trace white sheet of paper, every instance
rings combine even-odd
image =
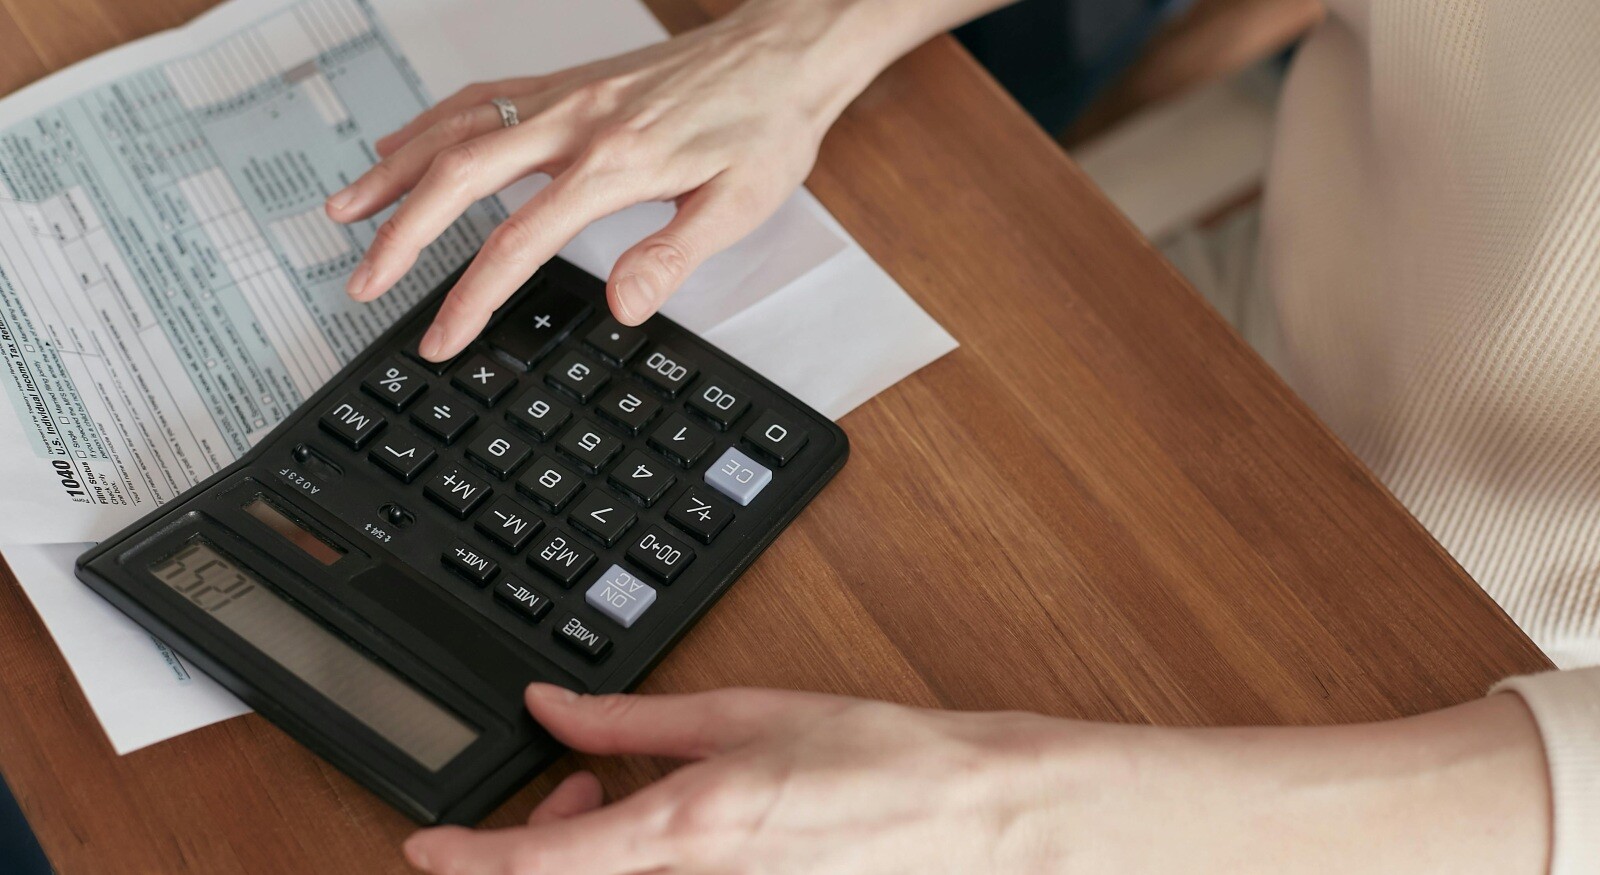
[[[277,14],[293,6],[307,33],[360,32],[364,16],[376,15],[431,97],[440,98],[469,82],[553,70],[645,45],[666,34],[636,0],[231,0],[186,26],[99,55],[0,101],[0,133],[73,97],[158,66],[176,64],[172,87],[215,96],[248,91],[253,61],[236,70],[219,60],[245,42],[234,34],[266,23],[279,55],[291,54],[304,39]],[[955,340],[934,322],[859,248],[810,194],[802,190],[745,242],[705,264],[665,311],[834,418],[955,347]],[[35,452],[41,431],[27,397],[11,391],[13,416],[0,411],[0,473],[9,487],[0,499],[1,541],[16,543],[79,541],[105,536],[232,459],[240,442],[260,437],[271,421],[231,422],[212,414],[194,386],[175,385],[143,400],[162,406],[132,429],[122,428],[142,413],[99,384],[120,372],[117,367],[88,367],[65,356],[54,376],[92,385],[88,431],[125,434],[116,463],[141,469],[123,485],[143,493],[139,503],[69,501],[50,453]],[[125,752],[240,712],[244,707],[74,580],[71,563],[83,544],[7,547],[4,553],[62,650],[118,752]],[[114,345],[132,334],[145,335],[150,352],[127,359],[125,369],[170,374],[179,354],[137,305],[142,274],[120,263],[105,221],[85,216],[82,192],[63,192],[48,202],[0,204],[0,238],[12,234],[12,252],[32,252],[30,287],[15,305],[46,329],[37,336]],[[317,257],[352,259],[358,251],[323,233],[311,211],[258,223],[233,201],[214,202],[216,174],[195,174],[180,182],[196,195],[196,212],[235,266],[251,245],[256,259],[245,264],[276,283],[239,289],[255,306],[298,290],[306,308],[320,291],[283,269]],[[332,372],[363,340],[360,331],[340,333],[302,312],[261,322],[273,355],[284,360],[322,332],[320,368],[280,374],[280,382],[301,389]],[[670,206],[648,203],[598,222],[562,252],[577,264],[602,276],[626,247],[670,218]],[[303,94],[332,125],[342,110],[326,79],[312,75],[302,83]],[[534,180],[505,191],[501,202],[512,210],[533,191]],[[40,303],[77,300],[88,305],[59,308]],[[289,388],[277,407],[292,408],[295,388]],[[338,275],[323,284],[337,292]]]
[[[248,707],[73,577],[73,562],[90,544],[8,545],[3,554],[55,641],[117,753],[122,754],[248,711]]]

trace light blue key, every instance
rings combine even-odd
[[[630,628],[655,600],[657,595],[655,589],[616,565],[612,565],[586,592],[586,602],[625,628]]]
[[[705,480],[710,486],[742,506],[748,506],[754,499],[772,480],[772,471],[731,446],[722,455],[706,472]]]

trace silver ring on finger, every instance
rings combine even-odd
[[[511,100],[504,98],[494,98],[489,101],[499,112],[502,125],[505,129],[519,124],[519,116],[516,106]]]

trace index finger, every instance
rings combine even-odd
[[[846,706],[849,700],[823,694],[761,689],[729,689],[683,694],[581,696],[556,686],[535,683],[528,688],[525,700],[534,718],[558,740],[576,750],[599,754],[632,754],[697,760],[747,743],[775,729],[793,725],[809,717],[835,713]]]
[[[555,178],[494,230],[455,287],[450,291],[420,345],[419,353],[428,360],[443,361],[459,353],[483,329],[494,310],[589,223],[649,197],[621,180],[571,171]]]

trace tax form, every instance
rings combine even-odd
[[[321,201],[372,164],[372,141],[468,82],[546,72],[626,51],[663,38],[666,33],[635,0],[231,0],[186,26],[97,56],[0,101],[0,438],[0,540],[17,573],[119,751],[126,751],[242,710],[236,701],[88,593],[71,575],[70,559],[86,545],[145,514],[235,458],[476,248],[499,219],[522,203],[540,183],[525,182],[475,206],[428,250],[397,288],[372,305],[350,303],[341,286],[386,214],[346,228],[324,218]],[[837,417],[956,345],[803,190],[744,242],[707,262],[664,311],[829,415]],[[670,218],[671,206],[649,203],[591,225],[562,255],[603,277],[623,250]]]

